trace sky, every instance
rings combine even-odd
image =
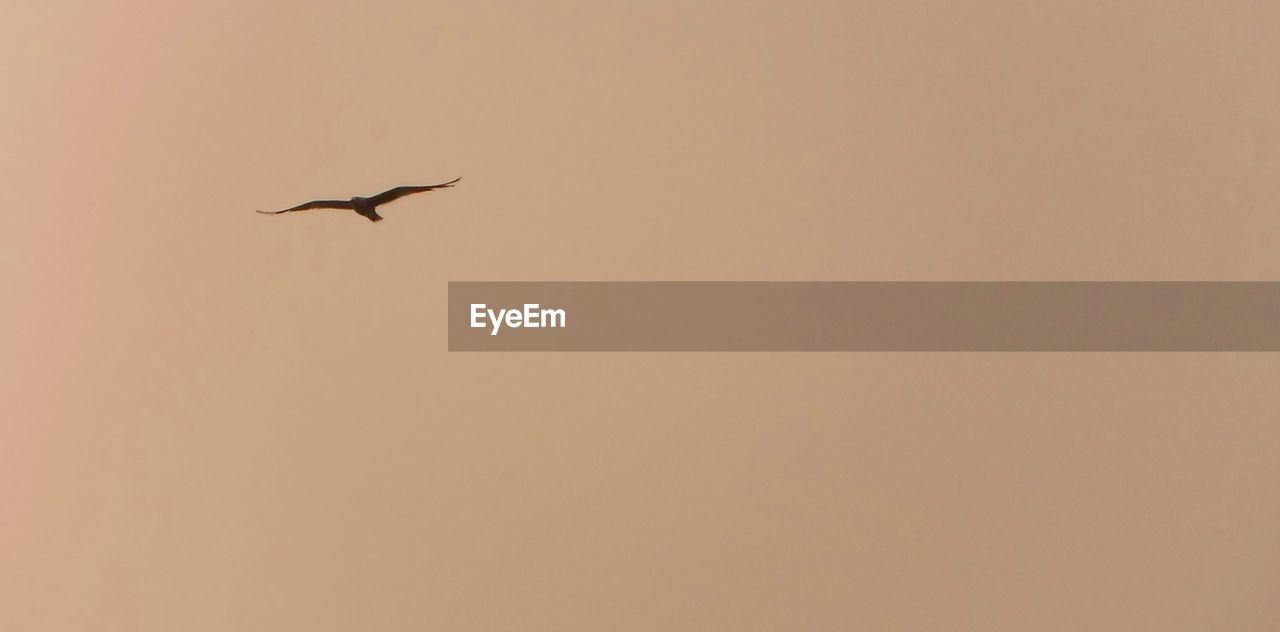
[[[720,2],[576,3],[564,2],[14,2],[0,25],[0,308],[0,630],[282,630],[1271,629],[1280,617],[1271,589],[1280,579],[1276,355],[1263,353],[449,354],[446,347],[447,282],[497,280],[1273,280],[1280,276],[1280,72],[1280,10],[1271,2]],[[459,186],[395,202],[376,225],[349,212],[252,213],[457,177]]]

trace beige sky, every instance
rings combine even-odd
[[[1274,354],[447,354],[446,283],[453,280],[1280,279],[1280,13],[1271,2],[850,2],[450,3],[401,2],[41,3],[19,0],[0,23],[0,204],[0,601],[0,630],[712,630],[1273,629],[1280,619],[1272,588],[1280,581],[1280,443]],[[463,176],[459,187],[396,202],[378,225],[341,211],[263,217],[251,211]]]

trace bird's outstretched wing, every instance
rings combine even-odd
[[[352,202],[348,200],[318,200],[309,202],[290,208],[278,211],[255,211],[264,214],[277,214],[314,209],[337,209],[354,210],[354,206]]]
[[[443,188],[451,187],[462,178],[457,178],[451,181],[439,184],[429,185],[417,185],[401,186],[393,188],[378,194],[369,199],[375,206],[387,203],[407,195]]]

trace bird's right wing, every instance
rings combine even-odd
[[[290,208],[278,211],[255,211],[264,214],[279,214],[314,209],[335,209],[354,210],[354,206],[352,202],[348,200],[318,200],[309,202]]]
[[[460,177],[448,182],[431,185],[417,185],[401,186],[393,188],[378,194],[370,198],[371,202],[376,206],[390,202],[407,195],[444,188],[450,188],[462,179]]]

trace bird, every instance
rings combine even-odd
[[[385,219],[376,212],[378,206],[391,202],[407,195],[455,186],[460,177],[445,183],[429,185],[410,185],[394,187],[370,197],[353,197],[348,200],[316,200],[304,203],[287,209],[276,211],[255,211],[259,213],[273,215],[315,209],[333,209],[352,210],[373,222],[377,222]]]

